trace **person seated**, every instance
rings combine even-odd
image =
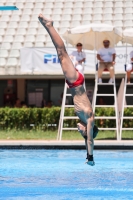
[[[104,101],[103,97],[99,97],[98,102],[97,106],[98,105],[106,105]]]
[[[23,108],[27,108],[27,106],[25,102],[26,101],[21,101],[21,107]]]
[[[76,47],[77,49],[77,50],[72,52],[70,56],[69,56],[73,64],[78,71],[84,76],[84,67],[83,63],[85,63],[86,57],[86,55],[84,51],[83,53],[82,47],[83,47],[82,43],[77,43]],[[85,89],[86,89],[85,85],[85,81],[84,84],[83,83]]]
[[[51,108],[53,105],[53,103],[50,99],[47,103],[46,107]]]
[[[109,83],[113,83],[114,81],[114,70],[115,60],[116,54],[115,49],[110,47],[110,41],[107,39],[103,41],[103,45],[104,47],[98,50],[97,57],[98,61],[99,59],[98,75],[98,82],[101,83],[102,83],[102,73],[106,68],[110,73],[110,78]]]
[[[128,65],[127,65],[126,69],[127,75],[127,83],[130,84],[130,80],[131,72],[133,72],[133,51],[131,51],[130,54],[130,62],[132,62]]]
[[[72,52],[72,54],[71,55],[75,57],[77,62],[77,64],[78,64],[82,65],[85,61],[86,59],[86,55],[84,51],[83,53],[82,46],[83,46],[82,43],[77,43],[76,48],[77,46],[77,50]]]
[[[15,102],[15,103],[14,107],[17,108],[21,108],[22,106],[21,107],[21,102],[19,98],[17,98]]]

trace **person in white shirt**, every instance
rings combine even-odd
[[[76,60],[78,64],[83,64],[84,63],[86,59],[86,55],[85,52],[82,51],[82,45],[83,47],[82,43],[77,43],[76,48],[77,46],[77,51],[73,51],[71,55],[77,58],[76,59]]]
[[[131,51],[130,54],[130,62],[131,64],[129,65],[131,66],[126,69],[127,71],[127,83],[130,83],[130,76],[132,71],[133,73],[133,51]]]
[[[103,44],[104,47],[98,50],[97,57],[97,58],[99,61],[98,76],[98,82],[101,83],[102,83],[102,78],[101,80],[102,74],[102,72],[105,70],[103,69],[108,69],[108,70],[110,73],[110,78],[109,83],[112,83],[114,80],[114,68],[116,53],[114,48],[108,47],[110,46],[110,42],[109,40],[105,40],[104,39]]]
[[[83,47],[82,43],[77,43],[76,48],[77,46],[77,51],[73,51],[70,56],[69,56],[75,67],[84,77],[84,67],[83,63],[84,63],[86,59],[86,55],[85,52],[82,51],[82,45]],[[83,83],[85,89],[86,89],[85,85],[85,81],[84,84]]]

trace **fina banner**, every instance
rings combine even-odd
[[[20,50],[21,68],[21,72],[24,73],[32,73],[37,72],[41,74],[47,74],[49,75],[56,74],[58,75],[63,74],[62,71],[60,64],[55,48],[23,48]],[[115,72],[116,74],[121,73],[125,73],[125,66],[124,68],[125,63],[130,63],[130,53],[133,49],[131,49],[133,48],[128,46],[127,48],[125,47],[117,47],[115,48],[116,52],[116,57]],[[97,61],[96,56],[96,52],[87,50],[83,50],[86,54],[86,61],[84,69],[84,74],[95,74],[96,65]],[[75,48],[71,48],[67,50],[68,54],[70,55],[72,51],[75,51]]]

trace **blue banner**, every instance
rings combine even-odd
[[[0,6],[0,10],[4,11],[9,10],[20,10],[15,6]]]

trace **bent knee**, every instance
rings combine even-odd
[[[112,65],[109,69],[112,71],[114,71],[114,67]]]

